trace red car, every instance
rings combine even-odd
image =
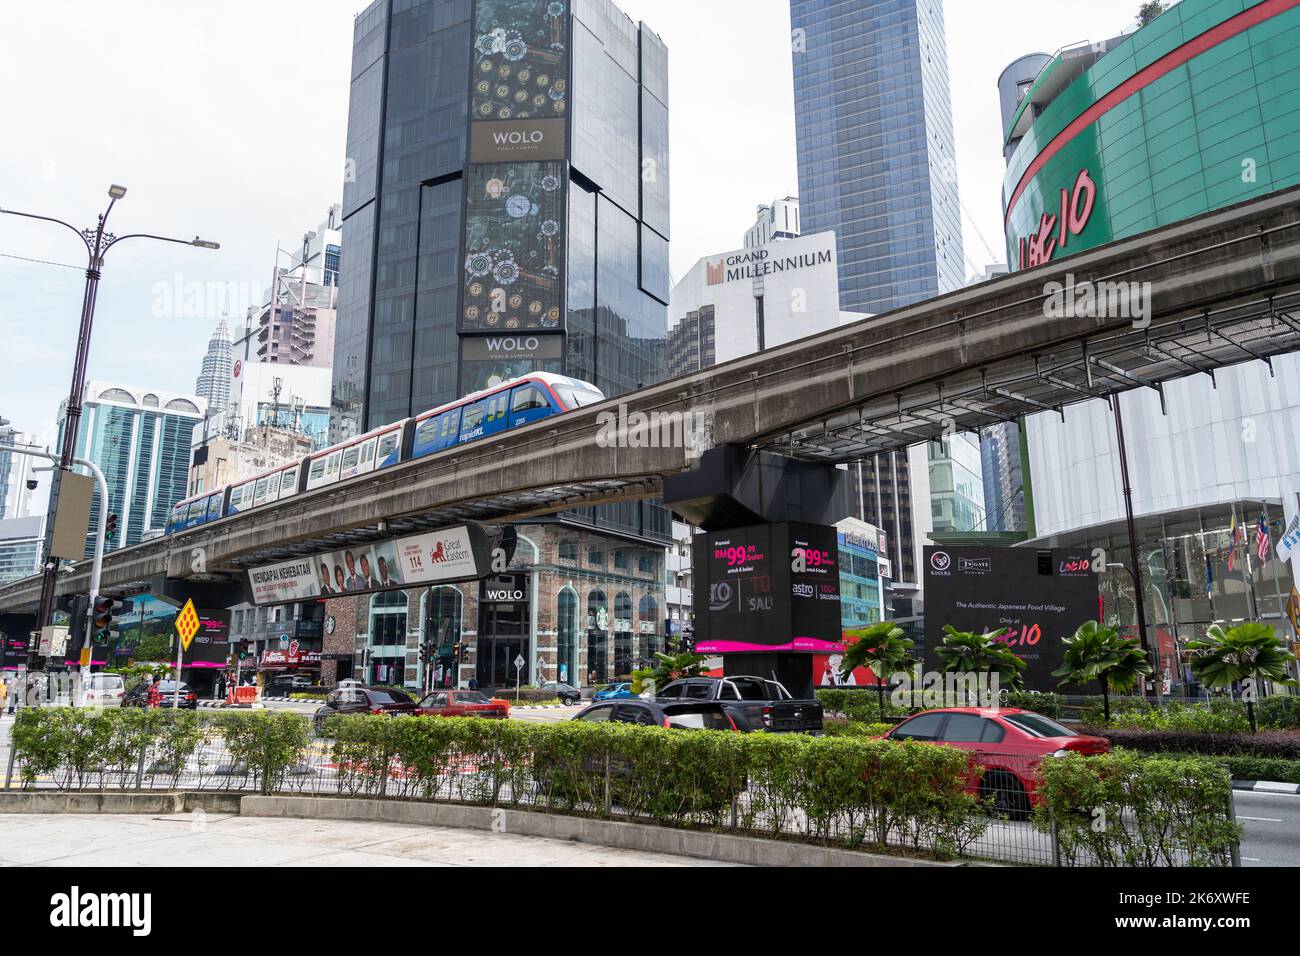
[[[884,737],[893,740],[915,740],[957,747],[971,752],[970,765],[983,768],[983,775],[972,775],[968,789],[996,812],[1018,820],[1026,819],[1042,798],[1037,791],[1039,765],[1044,757],[1061,757],[1070,753],[1099,754],[1109,751],[1109,740],[1081,734],[1041,714],[1016,708],[957,707],[926,711],[908,718],[890,730]]]
[[[424,716],[504,718],[509,717],[509,702],[498,698],[490,698],[478,691],[472,690],[441,689],[431,692],[420,701],[415,713]]]

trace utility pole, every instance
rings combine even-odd
[[[85,245],[88,257],[85,286],[71,386],[65,413],[60,454],[52,474],[45,545],[45,564],[37,623],[38,627],[45,625],[50,617],[55,595],[59,561],[50,555],[61,474],[72,469],[84,392],[90,342],[99,282],[106,254],[116,243],[133,238],[145,238],[215,250],[220,244],[195,237],[192,241],[141,233],[118,236],[106,231],[107,221],[116,202],[126,195],[126,187],[115,184],[109,187],[110,202],[94,228],[79,229],[57,218],[0,208],[0,213],[55,223],[75,232]]]
[[[90,580],[90,592],[85,624],[84,648],[92,647],[94,606],[99,597],[102,564],[106,538],[109,501],[106,479],[101,470],[94,462],[87,459],[75,458],[72,463],[88,468],[96,482],[100,504]],[[59,461],[53,454],[29,448],[0,444],[0,450],[35,457],[44,458],[52,462]],[[32,669],[34,647],[28,646],[28,671]],[[89,671],[89,664],[81,664],[80,669],[82,684]]]

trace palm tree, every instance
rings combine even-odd
[[[1104,720],[1108,723],[1110,719],[1109,691],[1120,693],[1130,690],[1139,677],[1151,674],[1152,668],[1136,638],[1121,637],[1116,629],[1101,625],[1096,621],[1087,621],[1077,629],[1071,637],[1064,638],[1065,652],[1063,665],[1051,673],[1061,679],[1061,685],[1081,685],[1096,681],[1100,683],[1103,699]]]
[[[689,652],[670,654],[655,652],[657,664],[648,674],[642,673],[637,682],[643,684],[647,677],[654,681],[656,689],[662,688],[672,681],[681,678],[697,676],[705,672],[703,662],[707,660],[705,656]]]
[[[857,667],[866,667],[875,675],[879,698],[879,713],[881,721],[885,720],[884,685],[889,676],[900,671],[904,671],[914,662],[909,650],[915,645],[897,625],[889,621],[883,621],[864,628],[847,630],[844,634],[845,638],[855,638],[857,642],[847,645],[840,668],[840,674],[845,678]]]
[[[1199,681],[1209,688],[1228,688],[1240,681],[1251,681],[1257,686],[1263,679],[1284,685],[1292,685],[1296,682],[1289,678],[1287,669],[1289,658],[1271,626],[1257,622],[1244,622],[1225,631],[1219,624],[1208,627],[1204,640],[1191,641],[1185,646],[1198,654],[1191,661],[1192,671]],[[1255,693],[1245,695],[1252,733],[1259,732],[1254,705]]]
[[[941,645],[935,649],[944,673],[979,673],[988,672],[997,676],[999,684],[1014,690],[1022,687],[1023,679],[1021,673],[1026,667],[1025,662],[1016,656],[1005,644],[998,640],[1008,629],[1002,628],[987,633],[959,632],[951,624],[944,624],[943,629],[945,635]]]

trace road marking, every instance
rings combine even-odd
[[[1259,822],[1284,822],[1280,819],[1270,818],[1263,818],[1248,816],[1242,816],[1238,815],[1237,819]]]
[[[1259,858],[1241,857],[1242,861],[1255,862],[1260,862]]]

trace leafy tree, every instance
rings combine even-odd
[[[1257,688],[1263,679],[1290,686],[1296,682],[1289,678],[1287,667],[1290,659],[1271,626],[1257,622],[1244,622],[1225,631],[1221,625],[1216,624],[1209,627],[1203,640],[1191,641],[1185,646],[1197,654],[1190,663],[1193,673],[1202,684],[1213,689],[1229,688],[1238,682],[1246,681],[1251,683],[1243,692],[1252,733],[1259,732],[1254,704]]]
[[[1052,672],[1053,676],[1062,678],[1061,685],[1081,685],[1096,681],[1100,683],[1102,693],[1104,720],[1110,722],[1109,691],[1122,693],[1131,689],[1140,676],[1152,674],[1152,668],[1136,638],[1122,637],[1115,629],[1101,625],[1096,621],[1087,621],[1077,629],[1071,637],[1064,638],[1065,652],[1063,665]]]
[[[1000,685],[1012,690],[1021,689],[1023,682],[1022,672],[1027,665],[998,639],[1008,630],[1003,628],[987,633],[959,632],[949,624],[944,624],[944,639],[936,651],[943,673],[987,673],[996,674]]]
[[[914,644],[897,625],[889,621],[883,621],[864,628],[845,631],[845,638],[856,638],[856,643],[848,644],[840,668],[841,675],[846,677],[856,668],[865,667],[875,676],[878,690],[880,719],[884,720],[885,714],[884,693],[885,683],[889,676],[900,671],[905,671],[914,661],[910,651]]]
[[[1144,27],[1150,23],[1168,9],[1165,3],[1160,0],[1149,0],[1146,2],[1142,3],[1137,16],[1139,27]]]
[[[132,656],[136,661],[155,660],[166,660],[174,658],[172,637],[168,632],[158,634],[148,634],[144,636],[133,650]]]

